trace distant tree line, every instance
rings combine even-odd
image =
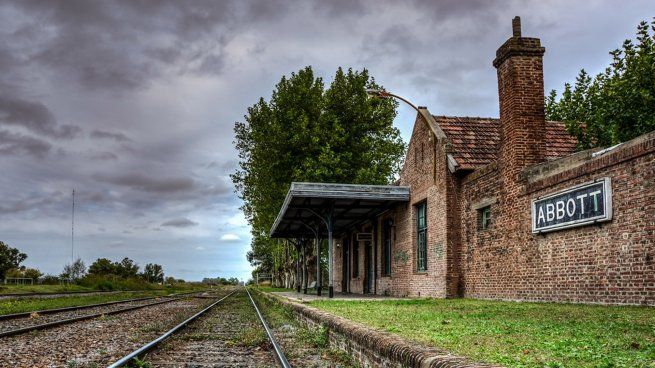
[[[97,276],[110,276],[119,277],[125,279],[136,278],[140,278],[152,283],[164,283],[164,275],[163,268],[160,264],[147,263],[141,273],[139,265],[129,258],[125,257],[119,262],[117,261],[113,262],[106,258],[99,258],[90,265],[87,270],[83,262],[79,259],[69,265],[65,266],[61,276],[73,280],[78,280],[86,275]]]
[[[114,281],[118,279],[127,280],[138,280],[150,283],[183,283],[183,280],[171,277],[165,278],[163,267],[159,264],[153,263],[147,263],[141,273],[138,263],[126,257],[119,261],[113,262],[106,258],[100,258],[95,261],[87,268],[84,262],[79,258],[71,263],[65,265],[60,275],[45,275],[37,269],[26,267],[20,264],[27,259],[27,255],[0,240],[0,280],[7,278],[27,278],[35,281],[39,280],[43,283],[54,284],[62,282],[85,283],[95,287],[94,283],[103,282],[107,284],[108,280]]]
[[[217,277],[215,278],[204,278],[202,281],[203,284],[214,285],[238,285],[240,282],[238,278],[234,277],[226,278],[221,277]]]

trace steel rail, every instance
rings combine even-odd
[[[147,290],[93,290],[89,291],[75,291],[55,293],[45,292],[41,292],[13,293],[8,293],[4,294],[0,293],[0,300],[5,299],[24,299],[28,298],[51,297],[84,296],[84,295],[107,294],[126,292],[146,292],[150,290]]]
[[[234,290],[228,294],[192,316],[171,329],[154,340],[153,340],[108,366],[108,368],[114,368],[121,367],[129,363],[133,359],[141,356],[151,350],[166,339],[179,330],[187,326],[191,322],[198,318],[210,310],[215,306],[239,290]]]
[[[132,302],[159,298],[161,297],[142,297],[144,298],[128,299],[101,303],[67,307],[58,308],[41,310],[30,311],[10,314],[0,315],[0,321],[5,320],[15,319],[22,318],[27,318],[35,314],[42,315],[70,311],[87,309],[97,307],[107,306],[116,304]]]
[[[249,292],[246,286],[246,291],[251,301],[262,324],[265,329],[268,336],[274,348],[278,361],[283,368],[291,368],[291,367],[280,347],[276,341],[269,327],[259,309],[257,305]]]
[[[112,315],[157,305],[183,299],[183,297],[177,297],[166,300],[137,306],[134,306],[110,311],[71,318],[37,325],[0,332],[0,338],[21,334],[27,332],[46,329],[54,327],[79,321],[86,320],[108,315]]]
[[[92,290],[88,291],[74,291],[54,293],[48,292],[37,292],[15,293],[10,293],[0,294],[0,298],[26,297],[55,296],[71,296],[89,294],[105,294],[125,292],[137,292],[148,291],[146,290]]]
[[[70,311],[87,309],[92,308],[132,302],[162,298],[174,297],[188,294],[197,293],[203,291],[193,291],[195,292],[177,293],[166,295],[147,297],[120,300],[100,303],[66,307],[32,311],[9,314],[0,315],[0,321],[14,319],[31,317],[30,316],[34,313],[41,315]]]

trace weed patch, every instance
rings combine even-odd
[[[265,333],[261,327],[257,326],[258,327],[250,327],[243,330],[232,339],[228,340],[228,344],[249,347],[258,347],[256,346],[265,347],[268,343],[268,339]]]

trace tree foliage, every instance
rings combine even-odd
[[[139,272],[139,266],[132,260],[126,257],[119,263],[115,264],[117,274],[124,278],[136,277]]]
[[[37,280],[41,277],[43,276],[43,274],[40,270],[33,268],[25,268],[23,271],[23,277],[28,278],[30,278],[36,281]]]
[[[31,279],[35,281],[39,279],[44,274],[37,269],[33,268],[26,268],[24,265],[19,268],[13,268],[6,271],[5,277],[10,278],[27,278]]]
[[[158,264],[149,263],[144,266],[143,276],[148,282],[157,283],[164,281],[164,276],[163,267]]]
[[[110,260],[106,258],[99,258],[90,265],[88,271],[89,274],[98,275],[110,275],[117,274],[116,268],[114,263]]]
[[[86,275],[86,267],[83,261],[79,258],[72,263],[65,265],[60,277],[72,281],[76,282]]]
[[[93,262],[89,267],[89,274],[98,275],[115,275],[124,278],[136,277],[139,272],[139,266],[132,260],[126,257],[121,262],[113,262],[106,258],[100,258]]]
[[[637,45],[626,39],[621,48],[610,52],[613,60],[610,66],[593,78],[582,68],[573,87],[567,83],[559,100],[555,89],[546,97],[546,115],[549,120],[565,121],[568,132],[578,138],[580,149],[612,145],[629,140],[645,133],[655,130],[655,19],[650,24],[643,20],[637,28]]]
[[[234,277],[227,278],[221,277],[218,277],[214,278],[203,278],[202,282],[203,284],[216,285],[238,285],[240,281],[239,280],[238,278]]]
[[[21,252],[17,249],[10,246],[1,241],[0,242],[0,279],[4,279],[7,271],[13,268],[19,268],[21,263],[27,258],[26,254]]]
[[[250,263],[265,271],[273,270],[276,263],[275,253],[279,244],[269,239],[268,234],[292,181],[368,184],[388,184],[398,172],[405,148],[398,130],[392,126],[397,102],[386,99],[368,99],[365,89],[370,88],[380,88],[366,70],[358,71],[338,69],[330,86],[326,89],[322,78],[315,76],[311,67],[307,67],[284,78],[277,84],[269,102],[262,98],[249,109],[244,122],[235,123],[235,144],[239,154],[239,169],[231,176],[237,192],[244,203],[242,208],[251,227],[252,235],[251,251],[247,254]]]

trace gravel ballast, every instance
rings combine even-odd
[[[105,366],[156,337],[212,302],[208,299],[187,298],[171,302],[147,307],[110,316],[81,321],[44,330],[8,337],[0,338],[0,367],[101,367]]]

